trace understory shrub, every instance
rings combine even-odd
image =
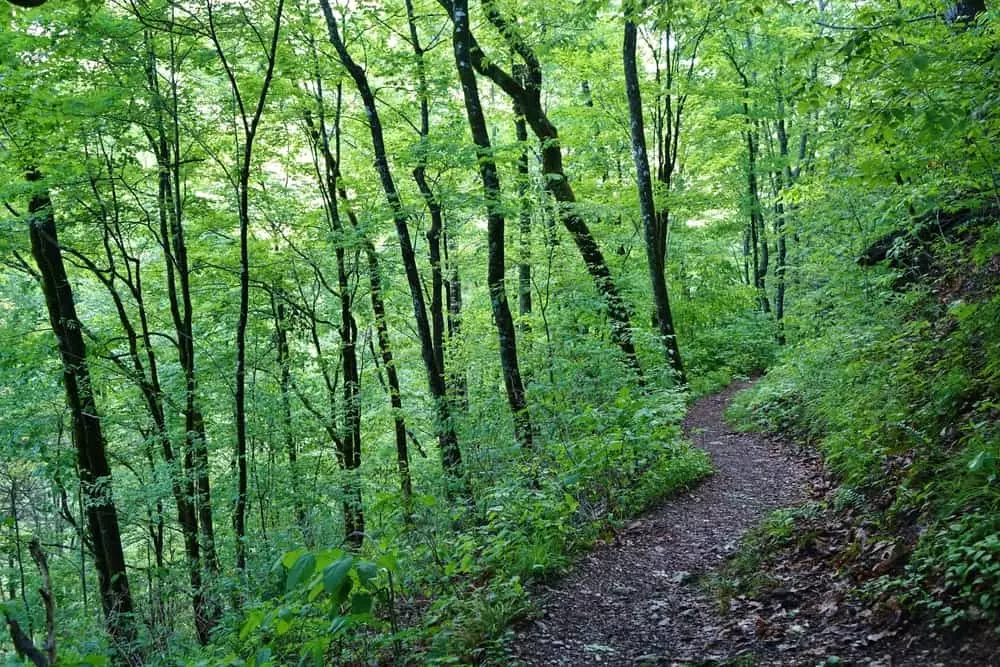
[[[737,398],[729,416],[747,428],[776,430],[816,442],[845,487],[862,494],[867,508],[880,514],[889,526],[914,526],[915,543],[904,574],[872,584],[877,588],[894,591],[915,610],[933,612],[938,621],[948,625],[984,620],[1000,627],[1000,521],[1000,488],[996,485],[1000,450],[1000,295],[996,295],[997,276],[984,268],[1000,251],[994,235],[986,234],[978,244],[960,253],[943,243],[937,246],[938,271],[902,292],[883,291],[841,304],[827,316],[830,327],[793,345],[757,385]]]
[[[669,493],[689,485],[712,471],[707,455],[684,441],[679,425],[684,413],[684,395],[673,390],[640,391],[623,388],[601,404],[582,404],[561,423],[546,425],[558,436],[531,451],[500,456],[481,443],[478,458],[495,466],[490,475],[476,474],[476,507],[444,512],[436,495],[417,496],[412,523],[395,534],[374,535],[363,555],[351,555],[339,548],[299,549],[281,555],[271,572],[270,596],[253,605],[234,631],[227,653],[217,659],[245,665],[387,663],[417,657],[421,664],[462,664],[483,659],[498,643],[513,621],[531,612],[528,584],[563,571],[575,553],[592,543],[609,527],[637,513]]]

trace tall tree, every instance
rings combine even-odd
[[[454,56],[461,83],[469,125],[477,148],[477,156],[487,212],[488,258],[488,271],[487,280],[493,315],[499,342],[501,367],[508,402],[515,425],[515,436],[523,447],[531,447],[532,431],[525,392],[518,363],[515,328],[506,292],[505,275],[505,219],[501,209],[501,193],[499,177],[470,56],[471,43],[467,0],[454,0],[452,11]]]
[[[38,170],[31,167],[25,176],[34,187],[28,209],[30,242],[52,329],[57,341],[63,368],[63,384],[72,422],[73,441],[75,446],[82,493],[85,499],[87,522],[97,572],[102,605],[108,630],[119,653],[127,663],[138,665],[140,661],[134,644],[137,636],[133,616],[134,607],[122,543],[122,533],[113,496],[112,476],[101,419],[95,402],[82,326],[76,310],[73,291],[67,275],[59,243],[52,202]]]
[[[689,3],[678,0],[669,0],[654,5],[647,40],[655,69],[654,75],[656,85],[652,108],[655,165],[654,184],[654,200],[657,204],[656,217],[656,250],[666,270],[671,220],[671,199],[681,167],[681,138],[687,122],[687,108],[690,89],[696,77],[699,50],[715,18],[715,8],[701,8],[695,3]],[[643,24],[637,21],[637,28],[642,35]]]
[[[194,488],[189,472],[181,469],[174,447],[167,418],[168,407],[160,378],[159,364],[143,280],[143,265],[137,253],[129,248],[130,242],[121,217],[126,214],[117,191],[117,184],[122,178],[103,138],[99,136],[97,141],[100,154],[99,166],[88,177],[92,193],[97,205],[89,208],[97,218],[98,230],[103,242],[103,267],[80,251],[69,248],[64,249],[76,262],[85,266],[103,286],[111,299],[127,344],[127,362],[119,355],[108,355],[108,360],[121,368],[123,374],[135,383],[143,399],[152,425],[148,439],[159,444],[162,457],[167,466],[171,490],[176,506],[178,524],[182,534],[190,581],[196,636],[202,645],[206,645],[218,611],[210,602],[204,592]],[[163,561],[163,540],[157,533],[154,538],[157,548],[157,561]],[[107,198],[101,191],[105,184],[111,195]],[[135,304],[135,316],[130,313],[129,302]],[[151,468],[153,453],[149,451]]]
[[[437,431],[443,466],[452,481],[451,486],[464,496],[471,496],[471,487],[463,469],[461,452],[451,413],[451,405],[447,392],[444,374],[438,365],[421,282],[408,226],[408,217],[391,171],[380,117],[374,94],[365,71],[352,57],[341,36],[336,17],[328,0],[320,0],[327,26],[329,38],[337,53],[342,64],[354,82],[365,108],[374,151],[375,166],[385,196],[392,214],[411,297],[429,389],[437,409]]]
[[[265,51],[265,70],[255,104],[251,108],[219,37],[214,0],[206,0],[208,34],[227,78],[237,109],[236,114],[242,136],[242,146],[239,151],[235,173],[228,174],[236,193],[239,228],[240,286],[239,310],[236,337],[235,405],[237,488],[233,519],[236,543],[236,569],[243,572],[246,568],[246,516],[248,475],[247,467],[246,351],[246,333],[249,316],[250,279],[249,246],[250,213],[249,196],[254,141],[262,118],[273,76],[276,63],[284,0],[278,0],[274,15],[270,39]],[[251,24],[250,29],[260,38],[257,28]]]
[[[520,320],[519,324],[522,332],[528,332],[530,328],[528,318],[532,311],[532,270],[531,259],[532,205],[530,190],[529,153],[526,122],[519,106],[515,100],[514,105],[516,139],[521,146],[517,161],[517,188],[519,200],[518,251],[518,313]]]
[[[343,509],[345,536],[356,547],[360,547],[364,537],[364,516],[359,475],[362,449],[361,440],[361,418],[360,385],[357,345],[358,329],[353,310],[352,290],[349,281],[346,255],[349,239],[340,215],[338,199],[340,168],[330,147],[321,79],[317,79],[316,86],[318,124],[308,112],[305,119],[313,144],[317,175],[320,181],[326,215],[334,238],[338,239],[334,248],[337,274],[337,294],[340,302],[340,352],[343,376],[343,401],[344,429],[337,443],[339,464],[345,473]],[[340,125],[337,117],[334,125]]]
[[[441,204],[430,185],[427,176],[430,124],[430,108],[424,48],[421,43],[417,27],[417,20],[412,0],[405,0],[409,36],[417,75],[417,87],[420,122],[418,130],[419,140],[417,163],[411,172],[431,217],[431,224],[426,234],[431,272],[431,296],[430,311],[434,351],[440,371],[445,375],[445,353],[444,349],[445,323],[444,284],[441,245],[444,226]]]
[[[542,155],[542,167],[547,190],[558,204],[557,210],[560,220],[573,239],[598,292],[605,301],[610,322],[612,339],[621,350],[626,364],[641,377],[641,367],[635,351],[629,310],[615,283],[601,249],[575,204],[576,197],[563,167],[563,156],[557,128],[550,120],[542,104],[542,66],[535,53],[513,26],[503,15],[493,0],[487,0],[482,3],[488,21],[500,34],[509,48],[524,62],[525,76],[523,84],[497,64],[496,60],[488,59],[471,31],[469,37],[469,57],[476,71],[487,77],[519,105],[524,117],[539,141]],[[439,0],[440,4],[453,16],[453,0]]]
[[[181,462],[182,492],[193,501],[197,514],[194,520],[187,518],[188,530],[194,524],[201,537],[201,544],[188,544],[188,556],[194,568],[204,568],[209,575],[218,575],[219,567],[215,537],[206,424],[200,404],[195,351],[194,305],[188,247],[185,231],[185,206],[181,124],[180,61],[178,38],[173,32],[174,8],[172,4],[166,23],[167,53],[163,59],[158,55],[154,31],[145,31],[146,60],[144,70],[146,89],[153,110],[152,125],[145,133],[158,168],[156,211],[158,218],[158,243],[162,251],[169,308],[174,328],[178,359],[184,378],[184,398],[182,409],[184,420],[185,446]],[[206,638],[222,612],[218,606],[203,606],[197,614],[200,636]],[[140,21],[155,19],[138,15]]]
[[[760,135],[759,124],[752,114],[751,99],[756,74],[751,69],[754,50],[753,36],[747,31],[744,36],[742,48],[727,32],[724,52],[741,83],[742,107],[744,123],[743,135],[746,149],[745,173],[746,177],[746,206],[748,213],[748,231],[744,241],[745,255],[748,248],[752,256],[752,281],[761,311],[767,313],[771,311],[770,302],[766,289],[766,279],[769,261],[769,251],[760,193],[758,167],[760,148]],[[739,54],[741,47],[746,55],[747,61],[740,61]]]
[[[664,265],[665,257],[658,244],[658,225],[644,129],[643,112],[636,61],[637,53],[637,29],[636,22],[637,8],[633,2],[626,6],[623,48],[624,72],[629,109],[632,152],[635,164],[640,213],[643,223],[647,260],[657,322],[667,361],[675,373],[680,384],[687,382],[672,319]]]

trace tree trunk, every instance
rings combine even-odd
[[[340,302],[340,315],[341,367],[343,372],[344,428],[342,436],[337,442],[339,464],[345,475],[343,509],[345,538],[356,548],[360,548],[364,538],[364,515],[359,472],[361,461],[361,429],[360,382],[357,351],[357,327],[353,312],[353,304],[346,259],[345,229],[339,211],[338,194],[341,190],[338,155],[334,155],[330,145],[322,83],[317,70],[316,79],[316,100],[318,115],[318,126],[309,112],[305,113],[305,120],[317,159],[315,163],[316,174],[320,182],[325,210],[332,234],[339,239],[334,248],[337,271],[337,296]],[[340,100],[338,87],[338,101],[334,121],[334,131],[340,134]]]
[[[657,323],[667,360],[677,377],[677,381],[683,386],[687,382],[673,324],[665,275],[664,256],[660,253],[657,242],[658,229],[652,182],[646,146],[640,88],[636,64],[636,52],[637,30],[635,23],[628,15],[631,9],[627,8],[623,48],[623,54],[626,89],[630,114],[630,126],[633,158],[635,162],[640,213],[643,222],[647,259]]]
[[[82,254],[73,252],[103,285],[111,297],[127,342],[131,368],[121,360],[115,360],[137,385],[153,423],[152,442],[158,441],[163,459],[168,467],[172,494],[175,500],[178,522],[183,540],[190,582],[196,635],[201,645],[207,645],[212,627],[212,617],[205,605],[198,538],[197,514],[193,502],[193,490],[190,484],[183,484],[184,471],[180,469],[171,441],[155,352],[143,290],[141,261],[126,251],[116,209],[108,212],[102,198],[98,195],[100,215],[103,226],[105,256],[107,267],[103,269]],[[125,285],[137,308],[139,324],[138,331],[129,314],[124,300],[116,285],[116,280]],[[150,527],[159,566],[163,558],[162,517],[160,512],[156,527]],[[125,267],[124,273],[118,269],[118,262],[112,248],[118,248]],[[161,234],[165,223],[165,211],[160,208]],[[108,180],[114,189],[114,179],[108,162]],[[93,191],[98,194],[97,181],[92,180]],[[148,453],[153,468],[151,448]]]
[[[499,342],[501,366],[507,398],[515,426],[515,437],[522,447],[530,448],[532,443],[532,431],[525,393],[518,362],[515,329],[506,293],[505,280],[505,219],[500,208],[500,182],[476,82],[476,78],[470,60],[468,0],[454,0],[452,18],[454,26],[453,41],[455,59],[462,87],[469,125],[476,145],[479,168],[487,208],[488,264],[487,280],[493,314]]]
[[[301,486],[298,479],[298,453],[295,438],[291,401],[292,387],[287,317],[284,303],[272,293],[272,309],[275,331],[275,343],[279,373],[279,389],[281,404],[281,419],[284,444],[291,476],[291,491],[293,495],[293,504],[297,523],[307,544],[311,544],[312,537],[306,514],[305,504],[301,494]]]
[[[389,336],[380,265],[374,245],[365,235],[355,214],[351,207],[340,169],[341,87],[338,82],[337,91],[337,101],[333,131],[337,139],[335,155],[331,150],[329,139],[324,139],[320,144],[325,163],[332,168],[333,176],[329,196],[338,197],[343,202],[350,225],[362,244],[365,256],[369,281],[371,302],[382,363],[386,370],[387,386],[393,417],[397,461],[403,505],[404,518],[408,521],[412,513],[412,480],[410,468],[406,426],[402,408],[400,383]],[[316,87],[320,92],[320,104],[322,104],[322,82],[317,69]],[[323,137],[329,136],[323,128]]]
[[[179,100],[176,73],[176,57],[172,43],[169,57],[170,89],[167,97],[160,90],[157,58],[151,37],[147,33],[148,59],[146,77],[156,115],[156,133],[148,135],[159,169],[158,193],[159,237],[164,260],[168,301],[176,338],[179,364],[184,378],[185,391],[181,410],[184,418],[185,443],[179,464],[173,466],[174,495],[178,500],[178,515],[182,530],[192,592],[196,634],[200,643],[205,646],[221,615],[221,608],[204,594],[203,567],[211,574],[218,574],[219,566],[215,542],[205,423],[198,405],[193,328],[193,310],[187,250],[183,226],[183,201],[181,189]],[[164,450],[164,458],[173,457],[173,452]],[[165,115],[171,119],[169,133]]]
[[[526,121],[540,142],[542,155],[542,168],[547,190],[557,202],[557,215],[573,239],[598,292],[605,301],[610,322],[612,340],[622,351],[625,362],[641,380],[642,372],[635,350],[629,311],[616,286],[605,258],[584,219],[577,211],[575,195],[565,173],[557,129],[550,121],[542,105],[541,96],[542,69],[534,53],[501,14],[492,0],[484,0],[482,4],[490,22],[500,33],[511,48],[524,60],[526,76],[524,86],[485,55],[473,35],[469,36],[469,55],[472,64],[479,73],[489,78],[520,106]],[[437,0],[452,15],[452,0]]]
[[[756,125],[750,117],[749,97],[750,93],[748,80],[744,80],[744,95],[743,108],[746,126],[745,135],[747,150],[747,194],[748,198],[750,239],[753,257],[753,285],[757,293],[759,306],[764,313],[770,312],[770,303],[766,291],[766,276],[768,260],[768,251],[759,191],[757,168],[758,146]]]
[[[449,340],[456,340],[461,337],[462,317],[462,286],[457,261],[451,261],[449,253],[454,251],[454,236],[449,236],[446,227],[443,232],[443,244],[446,273],[445,288],[447,303],[447,323]],[[467,378],[464,369],[453,369],[445,376],[448,387],[448,394],[457,408],[463,411],[468,411],[468,401]]]
[[[527,140],[527,127],[523,114],[515,100],[514,106],[516,138],[522,148],[518,158],[517,168],[518,172],[519,220],[518,287],[518,307],[521,332],[527,333],[530,329],[529,317],[532,311],[531,260],[531,198],[529,193],[530,183]]]
[[[95,403],[81,326],[76,312],[73,292],[67,276],[58,240],[52,204],[46,190],[38,190],[29,202],[31,252],[37,265],[51,326],[56,337],[63,368],[63,382],[72,421],[73,441],[77,451],[77,462],[86,509],[87,522],[92,541],[102,603],[108,630],[117,649],[126,662],[138,665],[140,661],[134,646],[136,632],[133,616],[133,600],[130,592],[119,522],[112,494],[112,478],[101,421]],[[29,182],[41,181],[41,174],[32,168],[25,176]]]
[[[441,206],[429,184],[426,177],[427,149],[427,141],[429,134],[429,105],[424,57],[424,50],[420,43],[412,0],[406,0],[405,5],[411,45],[417,70],[420,117],[418,163],[412,174],[431,217],[431,225],[426,234],[431,272],[431,302],[430,306],[433,346],[440,373],[445,374],[444,332],[445,325],[441,245],[443,218]]]
[[[178,357],[185,383],[185,395],[182,408],[186,440],[180,467],[182,494],[190,499],[196,515],[184,519],[200,533],[201,541],[197,548],[186,542],[186,550],[199,572],[191,574],[192,586],[197,578],[200,587],[202,565],[209,573],[218,574],[219,566],[215,542],[205,423],[198,404],[193,327],[193,305],[187,249],[183,225],[183,198],[181,189],[179,100],[176,73],[176,55],[171,47],[169,66],[170,78],[169,98],[160,92],[157,59],[151,39],[147,36],[149,50],[146,76],[156,115],[156,134],[148,137],[159,168],[158,203],[160,242],[164,258],[168,301],[176,337]],[[218,621],[222,611],[216,605],[203,605],[195,612],[199,638],[205,638]],[[172,119],[169,132],[164,116]]]
[[[412,480],[410,468],[406,426],[402,407],[400,383],[390,340],[383,291],[380,265],[375,248],[369,239],[362,237],[370,286],[370,295],[380,353],[386,373],[388,389],[393,416],[397,463],[404,506],[404,515],[409,517],[412,510]],[[353,211],[348,208],[347,216],[355,232],[361,234],[359,222]],[[338,178],[338,195],[345,204],[349,204],[347,193],[340,178]]]
[[[449,494],[456,493],[471,499],[471,487],[463,469],[461,453],[451,414],[444,376],[437,364],[431,328],[428,317],[414,251],[409,232],[407,216],[389,166],[382,127],[374,95],[365,72],[351,57],[341,37],[329,0],[320,0],[330,39],[343,65],[356,85],[367,114],[373,146],[375,167],[392,214],[400,246],[404,269],[411,294],[412,305],[430,392],[436,404],[438,437],[443,467],[450,480]]]
[[[783,200],[783,195],[785,188],[791,186],[791,167],[787,164],[788,156],[788,138],[783,115],[784,107],[783,100],[779,99],[778,107],[779,115],[777,126],[779,152],[785,164],[784,171],[777,174],[779,197],[776,206],[775,232],[777,237],[777,254],[775,270],[775,276],[777,283],[775,299],[775,315],[777,326],[776,340],[779,345],[786,344],[784,325],[784,309],[786,282],[785,277],[785,271],[787,252],[785,226],[785,208]]]
[[[360,548],[364,538],[364,515],[362,502],[360,478],[361,450],[361,425],[360,382],[357,358],[357,327],[353,316],[351,294],[346,268],[344,247],[338,247],[336,251],[338,274],[338,284],[341,300],[341,336],[342,367],[344,378],[344,433],[342,449],[346,476],[343,506],[346,538],[356,548]],[[332,218],[339,221],[334,226],[340,231],[341,227],[336,209],[335,188],[329,199],[333,203]]]
[[[247,456],[246,365],[246,333],[249,316],[249,228],[250,224],[249,205],[249,185],[252,163],[253,145],[273,78],[284,0],[278,0],[275,12],[263,82],[252,110],[247,107],[235,75],[216,32],[212,0],[206,0],[208,34],[228,80],[238,111],[238,120],[242,127],[243,143],[236,179],[240,268],[239,280],[240,292],[236,334],[235,405],[237,491],[233,513],[233,523],[235,536],[236,568],[242,574],[246,569],[246,518],[248,479]],[[254,34],[260,35],[254,26]]]

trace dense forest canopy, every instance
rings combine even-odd
[[[558,570],[608,524],[711,472],[706,456],[683,441],[678,426],[686,400],[811,349],[830,331],[872,331],[903,269],[860,267],[903,255],[919,230],[1000,207],[998,10],[981,2],[787,2],[438,0],[20,1],[0,8],[0,379],[0,581],[12,642],[36,664],[100,657],[122,663],[321,664],[473,655],[523,609],[525,582]],[[980,440],[992,457],[995,431]]]

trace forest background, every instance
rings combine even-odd
[[[992,618],[1000,610],[997,507],[998,299],[997,11],[980,2],[635,2],[466,0],[197,2],[51,2],[5,6],[0,43],[0,360],[0,506],[4,610],[20,652],[64,660],[254,664],[477,659],[529,605],[525,585],[565,569],[574,554],[648,505],[712,472],[709,460],[679,433],[686,400],[771,368],[741,409],[746,420],[792,430],[820,445],[852,494],[894,489],[884,512],[919,515],[927,527],[907,570],[885,586],[934,582],[907,603],[952,625]]]

